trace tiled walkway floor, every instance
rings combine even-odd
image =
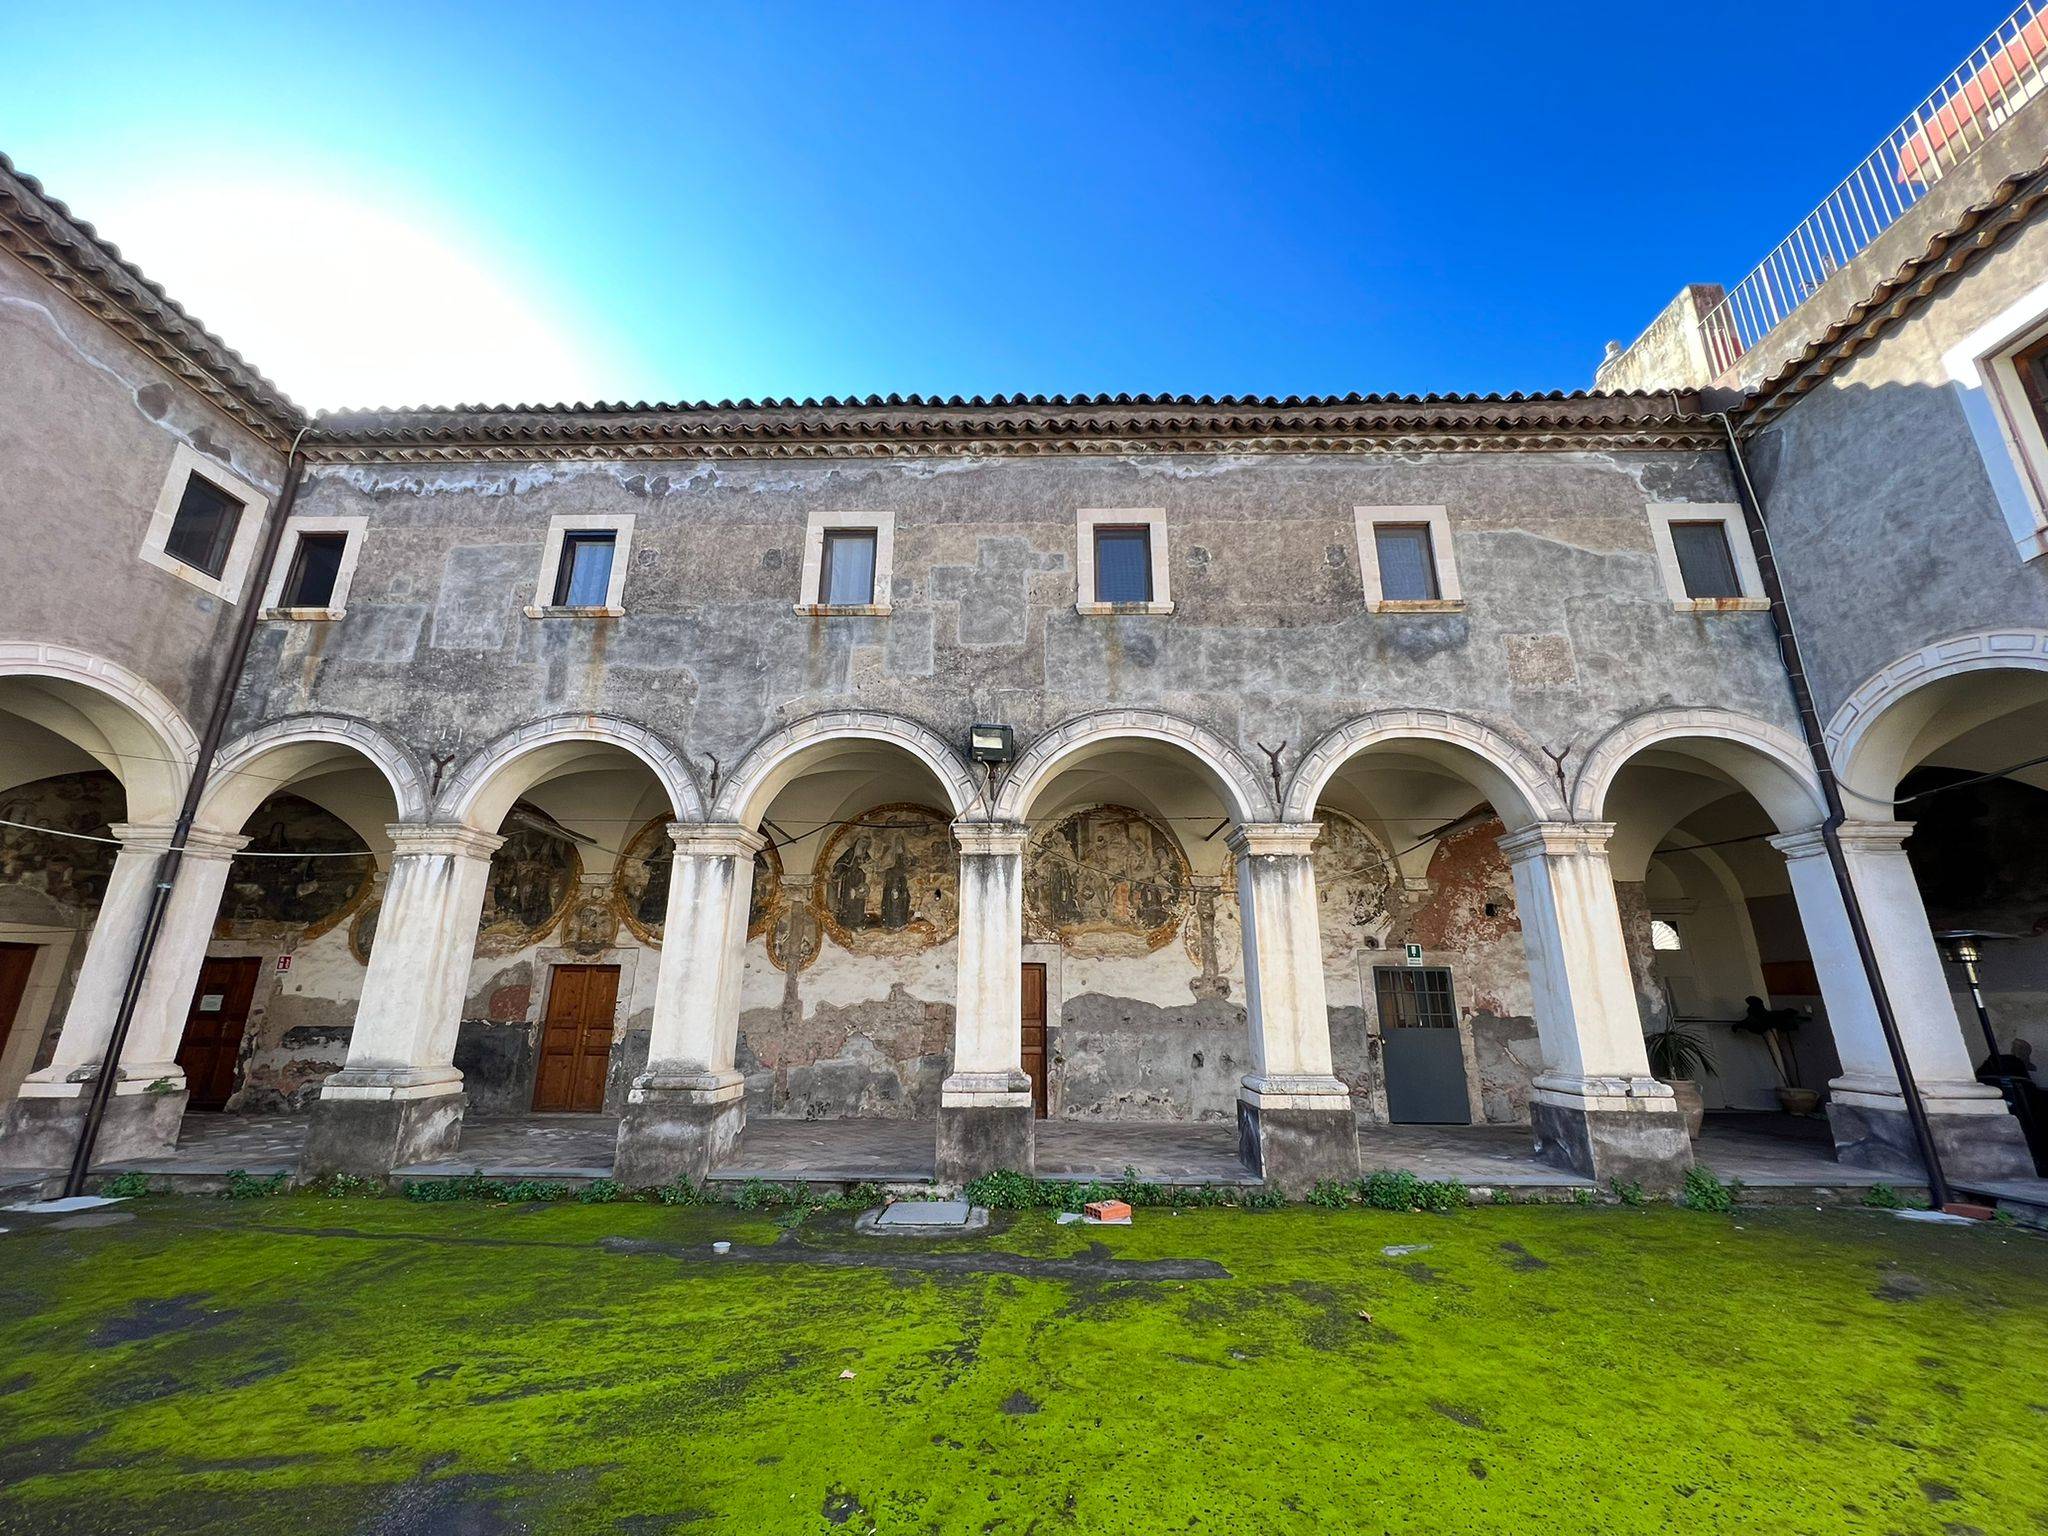
[[[712,1177],[720,1179],[918,1182],[934,1177],[935,1126],[927,1120],[755,1120],[746,1127],[736,1152]],[[1163,1124],[1039,1121],[1035,1153],[1040,1176],[1110,1179],[1131,1167],[1156,1182],[1252,1182],[1238,1161],[1236,1125],[1226,1121]],[[404,1174],[458,1174],[480,1169],[493,1176],[603,1177],[612,1170],[617,1121],[605,1115],[542,1115],[467,1121],[452,1157],[399,1170]],[[1471,1185],[1574,1187],[1591,1182],[1534,1162],[1527,1128],[1487,1126],[1366,1126],[1358,1133],[1365,1170],[1407,1169],[1429,1179],[1457,1179]],[[1860,1187],[1897,1177],[1835,1163],[1825,1120],[1769,1114],[1712,1114],[1695,1148],[1696,1158],[1722,1177],[1754,1186]],[[186,1115],[177,1152],[169,1158],[100,1167],[102,1173],[126,1168],[218,1176],[236,1168],[260,1176],[296,1168],[308,1128],[306,1116]]]

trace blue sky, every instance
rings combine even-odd
[[[1740,277],[2004,15],[1993,5],[1787,3],[1723,9],[1670,5],[799,5],[497,6],[5,4],[10,86],[0,98],[0,146],[301,400],[314,405],[891,393],[1452,391],[1586,387],[1607,338],[1631,338],[1683,283]]]

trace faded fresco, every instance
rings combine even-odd
[[[1188,909],[1190,870],[1176,840],[1163,825],[1128,807],[1097,806],[1074,813],[1039,834],[1032,842],[1025,894],[1027,940],[1060,943],[1078,955],[1144,954],[1159,949],[1174,938]]]
[[[101,902],[118,851],[115,845],[0,825],[0,886],[34,891],[68,908],[93,909]],[[96,770],[47,777],[0,793],[0,820],[99,838],[110,837],[109,825],[125,817],[125,794],[119,781],[110,773]]]
[[[1310,855],[1316,881],[1323,949],[1326,956],[1342,956],[1363,948],[1382,948],[1393,921],[1391,910],[1396,868],[1384,849],[1362,824],[1339,812],[1321,811],[1317,818],[1323,829]]]
[[[369,894],[376,862],[359,836],[341,818],[298,796],[282,792],[267,798],[243,828],[250,842],[233,860],[215,929],[217,936],[244,938],[273,937],[296,931],[303,940],[317,937],[348,917]],[[326,856],[347,850],[349,857]]]
[[[578,892],[582,863],[571,840],[507,817],[504,844],[493,854],[479,927],[478,955],[507,955],[538,941],[556,926]],[[544,815],[522,802],[513,808],[544,820]]]
[[[656,946],[662,943],[675,848],[668,832],[672,818],[657,817],[644,824],[627,845],[614,871],[611,900],[616,914],[641,943]],[[748,926],[749,939],[766,933],[775,921],[781,901],[782,865],[779,853],[772,843],[755,854]]]
[[[357,911],[351,922],[348,933],[348,946],[351,956],[360,964],[367,966],[374,941],[378,918],[381,911],[381,896],[371,896]]]
[[[958,861],[948,816],[914,804],[892,804],[876,808],[837,828],[820,852],[812,900],[823,928],[837,944],[855,953],[879,955],[911,953],[950,939],[958,924]]]

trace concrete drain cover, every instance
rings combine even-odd
[[[960,1228],[968,1226],[973,1212],[968,1202],[955,1200],[895,1201],[880,1212],[875,1223],[879,1229],[928,1228]]]

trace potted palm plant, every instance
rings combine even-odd
[[[1671,1087],[1685,1120],[1688,1136],[1697,1139],[1703,1126],[1704,1110],[1699,1078],[1715,1070],[1705,1039],[1698,1033],[1675,1024],[1645,1036],[1645,1043],[1652,1075]]]

